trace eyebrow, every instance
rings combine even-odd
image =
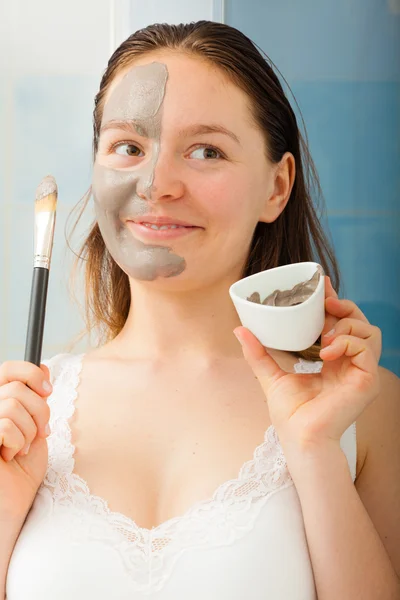
[[[213,133],[219,133],[229,137],[240,145],[240,140],[233,132],[221,125],[215,124],[196,124],[179,130],[177,135],[190,137],[191,136],[208,134]],[[144,123],[138,120],[113,120],[115,121],[110,121],[101,126],[100,133],[112,129],[120,129],[132,133],[146,136],[146,127]],[[142,131],[139,133],[138,128]]]
[[[193,125],[185,129],[181,129],[178,133],[183,136],[185,135],[190,137],[191,136],[207,134],[214,133],[220,133],[225,135],[229,137],[233,140],[240,145],[240,141],[238,137],[231,131],[221,125],[215,124],[208,124],[210,125],[202,124]]]
[[[112,129],[118,129],[126,131],[131,133],[138,134],[138,127],[143,130],[146,130],[142,123],[138,120],[132,120],[113,120],[109,121],[103,125],[102,125],[100,129],[100,133]]]

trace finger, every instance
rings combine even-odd
[[[266,393],[274,383],[286,374],[279,366],[276,362],[267,352],[264,347],[254,335],[246,327],[239,327],[234,330],[234,334],[242,345],[243,355],[259,381],[265,393]]]
[[[357,319],[364,322],[369,323],[368,319],[357,305],[353,301],[346,299],[341,299],[327,298],[325,301],[325,308],[328,313],[340,319],[346,318],[350,318]]]
[[[0,386],[4,385],[13,381],[19,381],[27,385],[28,387],[41,396],[45,397],[49,396],[52,391],[52,387],[50,383],[42,369],[31,363],[24,361],[11,361],[5,362],[0,366]]]
[[[356,319],[348,318],[344,318],[339,321],[333,331],[327,333],[324,337],[330,340],[329,343],[334,339],[340,335],[350,335],[364,339],[370,339],[373,337],[378,337],[380,332],[379,328],[370,324],[369,322],[364,322]]]
[[[332,343],[334,339],[341,335],[349,335],[363,339],[368,341],[369,345],[378,361],[380,358],[382,350],[382,333],[379,328],[368,323],[354,319],[346,318],[341,320],[336,324],[335,328],[323,336],[321,345],[324,347]]]
[[[24,447],[25,441],[23,434],[21,432],[11,419],[0,419],[0,453],[3,459],[6,461],[12,460],[16,453]]]
[[[4,415],[3,402],[10,398],[14,398],[17,399],[23,408],[32,418],[38,431],[40,436],[44,438],[48,435],[45,430],[47,424],[50,418],[50,410],[46,401],[21,382],[17,381],[14,381],[1,387],[0,388],[0,414]]]
[[[0,421],[3,419],[10,419],[21,432],[24,438],[24,447],[31,444],[37,434],[37,428],[33,419],[17,399],[13,398],[9,398],[0,402]]]
[[[333,288],[330,277],[329,276],[325,276],[325,298],[331,297],[338,298],[338,295],[334,288]]]
[[[325,320],[324,327],[322,331],[322,336],[321,345],[324,346],[324,340],[323,335],[330,331],[334,329],[335,325],[339,322],[340,319],[334,315],[330,314],[327,308],[327,300],[337,300],[338,296],[332,285],[329,277],[325,277]]]
[[[371,349],[366,340],[350,335],[340,335],[328,346],[327,346],[320,351],[321,358],[325,361],[334,361],[342,356],[346,356],[350,358],[352,363],[361,370],[369,374],[376,374],[378,371],[378,366],[377,361]]]
[[[43,372],[46,380],[49,382],[50,382],[50,373],[49,369],[45,364],[41,364],[40,367],[40,368]]]

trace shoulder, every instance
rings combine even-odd
[[[67,353],[60,353],[50,358],[42,360],[42,363],[48,367],[50,374],[50,380],[53,386],[56,381],[60,376],[66,370],[71,366],[79,364],[81,362],[83,355],[78,355]]]
[[[379,367],[379,371],[381,386],[380,393],[373,403],[367,407],[357,420],[356,424],[357,430],[358,459],[357,462],[357,478],[363,469],[368,456],[377,455],[388,450],[388,444],[400,444],[400,437],[398,433],[400,430],[400,379],[397,375],[383,367]]]
[[[398,544],[400,537],[400,522],[398,518],[398,508],[400,504],[400,400],[400,378],[385,368],[379,367],[381,390],[375,401],[365,409],[357,421],[357,437],[360,441],[364,455],[360,469],[357,468],[356,489],[389,554],[396,569],[400,574],[400,548]]]

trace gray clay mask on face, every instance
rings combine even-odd
[[[119,170],[106,167],[95,161],[93,172],[92,190],[94,199],[96,215],[100,230],[106,246],[115,261],[132,278],[143,280],[153,280],[159,277],[168,277],[179,275],[185,268],[186,264],[184,258],[174,254],[169,247],[149,245],[136,239],[131,230],[127,228],[124,220],[152,213],[152,208],[146,198],[151,199],[151,189],[160,148],[162,108],[168,74],[166,65],[154,62],[148,65],[133,67],[114,89],[104,108],[102,125],[112,121],[133,121],[138,134],[149,138],[151,148],[146,159],[132,169],[126,170]]]

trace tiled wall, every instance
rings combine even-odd
[[[32,272],[34,199],[36,189],[43,177],[50,173],[57,181],[59,194],[56,230],[50,278],[43,353],[45,357],[64,350],[84,326],[78,310],[70,299],[69,278],[73,256],[67,247],[64,230],[68,214],[89,187],[91,175],[91,114],[94,95],[110,52],[110,3],[105,0],[70,1],[56,4],[50,0],[14,0],[3,4],[0,22],[1,56],[7,58],[0,65],[0,127],[1,133],[0,160],[0,360],[23,358]],[[92,216],[88,210],[76,237],[88,226]]]
[[[322,3],[311,0],[275,2],[271,0],[251,1],[252,10],[240,0],[226,0],[226,22],[242,30],[267,53],[287,80],[300,106],[307,128],[311,152],[319,173],[327,206],[327,226],[331,232],[343,279],[341,295],[356,302],[371,322],[379,326],[383,333],[383,351],[381,364],[400,375],[400,48],[400,3],[394,0],[326,0]]]

